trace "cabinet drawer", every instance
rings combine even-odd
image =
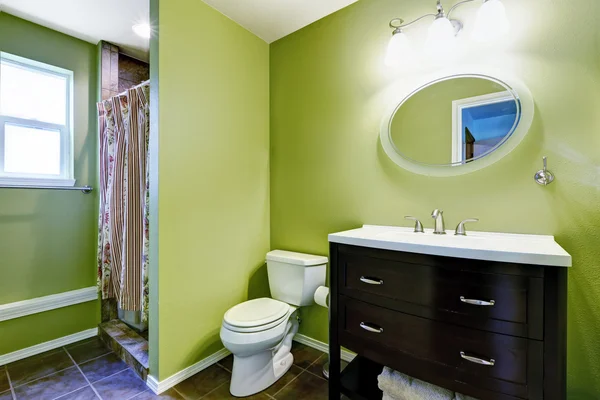
[[[438,365],[443,365],[452,370],[456,380],[487,390],[526,399],[539,397],[532,396],[530,391],[543,380],[543,342],[461,327],[410,315],[376,306],[340,295],[340,331],[363,341],[366,349],[370,343],[386,346],[391,354],[395,352]],[[393,361],[387,365],[394,366]]]
[[[345,257],[342,253],[340,260],[339,289],[344,295],[414,315],[493,332],[543,340],[543,279],[532,276],[488,273],[462,269],[454,265],[446,267],[415,264],[361,256]]]

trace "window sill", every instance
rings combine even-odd
[[[17,186],[25,188],[30,187],[37,187],[41,186],[48,187],[71,187],[75,186],[76,180],[72,179],[39,178],[16,178],[0,177],[0,187],[5,186]]]

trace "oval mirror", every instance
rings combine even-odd
[[[385,119],[382,127],[381,138],[386,153],[398,164],[414,172],[430,175],[457,175],[479,169],[496,161],[515,147],[529,129],[533,114],[533,102],[528,90],[521,83],[510,85],[507,81],[480,74],[456,74],[435,79],[407,93]]]

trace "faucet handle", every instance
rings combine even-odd
[[[468,223],[473,222],[477,222],[480,220],[476,218],[471,218],[462,221],[458,224],[456,228],[455,235],[461,236],[465,236],[467,235],[466,233],[465,224]]]
[[[418,218],[410,216],[405,216],[404,219],[415,221],[415,225],[414,232],[417,233],[424,233],[423,225],[422,224]]]

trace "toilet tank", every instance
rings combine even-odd
[[[267,253],[267,263],[269,284],[272,298],[296,306],[306,306],[314,304],[314,293],[319,286],[324,286],[326,281],[326,270],[328,259],[327,257],[292,252],[280,250],[275,250]]]

